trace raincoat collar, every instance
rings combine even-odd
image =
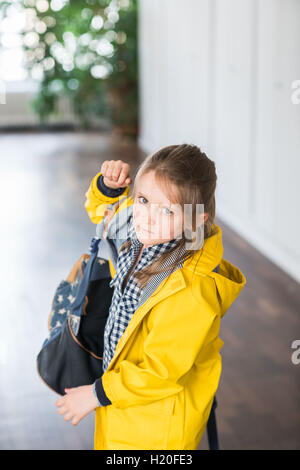
[[[215,280],[216,285],[221,317],[223,317],[231,305],[238,296],[246,283],[246,278],[240,269],[232,264],[223,257],[222,228],[214,224],[212,228],[212,234],[209,238],[205,239],[204,243],[201,249],[197,251],[191,259],[187,259],[183,265],[183,270],[193,270],[195,274],[202,276],[207,275]],[[214,271],[217,266],[220,267],[215,271]]]
[[[222,229],[218,226],[213,223],[212,230],[212,235],[204,240],[203,244],[201,249],[197,250],[194,255],[190,258],[186,260],[183,266],[183,269],[187,269],[195,271],[196,274],[206,274],[214,270],[221,261],[223,256]]]

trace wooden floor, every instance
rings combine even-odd
[[[100,169],[102,162],[107,159],[121,159],[130,163],[134,171],[145,156],[133,142],[110,135],[95,133],[37,133],[0,134],[1,260],[0,280],[2,288],[1,304],[0,367],[0,449],[93,449],[94,415],[87,417],[75,428],[56,413],[55,401],[59,397],[42,383],[36,371],[36,356],[47,334],[47,318],[53,294],[58,282],[65,277],[70,268],[81,253],[87,252],[95,227],[89,220],[84,208],[84,195],[92,178]],[[223,319],[220,336],[225,343],[222,350],[223,368],[220,385],[217,394],[218,406],[216,411],[221,449],[300,449],[300,366],[291,363],[292,341],[300,338],[299,306],[300,302],[299,285],[217,219],[223,230],[224,257],[241,268],[247,279],[247,286]],[[198,449],[207,449],[206,433]]]

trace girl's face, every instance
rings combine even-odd
[[[162,187],[158,184],[158,180],[156,180],[154,171],[149,172],[140,176],[136,184],[136,195],[133,204],[133,222],[138,239],[145,247],[169,241],[179,236],[183,233],[183,212],[181,206],[176,203],[172,203],[168,198]]]

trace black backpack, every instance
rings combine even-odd
[[[102,369],[104,343],[104,330],[113,294],[113,287],[108,286],[111,280],[108,261],[97,256],[99,239],[93,237],[91,247],[91,255],[82,255],[73,267],[70,274],[66,280],[61,281],[56,290],[53,298],[51,311],[48,322],[49,336],[44,342],[37,358],[37,366],[38,372],[43,381],[52,389],[61,395],[65,394],[65,388],[69,388],[91,384],[104,373]]]

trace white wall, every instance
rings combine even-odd
[[[300,281],[300,246],[298,242],[300,229],[298,202],[300,202],[300,104],[293,104],[291,97],[293,92],[292,85],[295,80],[300,80],[300,0],[173,0],[140,0],[139,46],[140,62],[140,105],[141,127],[139,143],[148,154],[166,145],[186,142],[199,145],[216,164],[218,176],[217,199],[217,215],[295,279]]]

